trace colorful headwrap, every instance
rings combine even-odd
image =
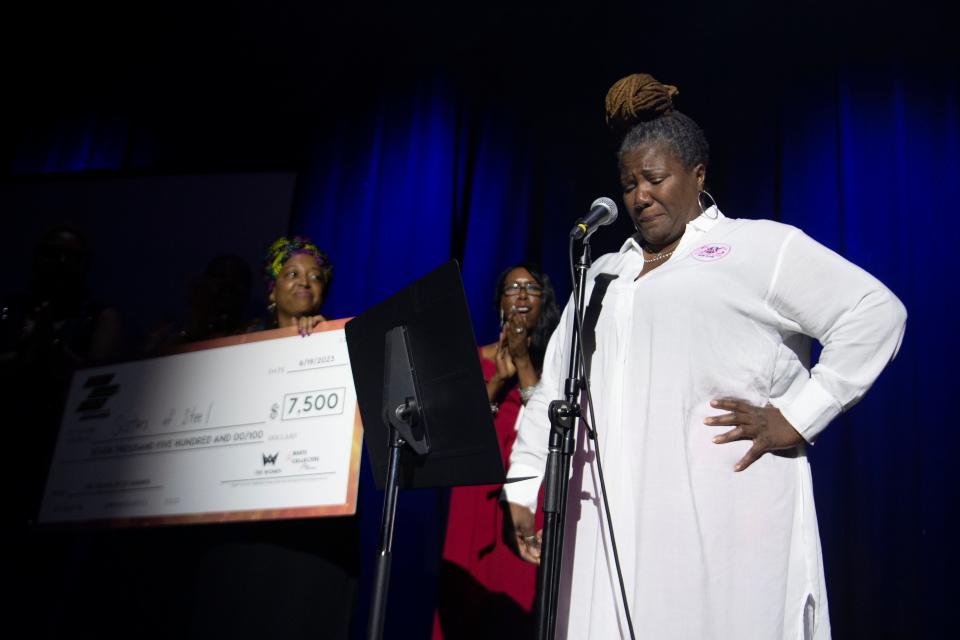
[[[266,284],[268,293],[273,290],[277,278],[286,262],[293,256],[299,254],[306,254],[312,256],[316,261],[321,270],[321,278],[325,292],[328,288],[332,275],[332,266],[327,255],[306,237],[302,236],[296,236],[291,239],[284,237],[279,238],[271,244],[266,253],[264,267]]]

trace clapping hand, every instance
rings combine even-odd
[[[501,337],[502,340],[505,335],[507,347],[513,360],[523,360],[529,357],[528,353],[530,340],[529,332],[526,323],[526,315],[516,312],[514,307],[507,318]]]
[[[495,359],[496,371],[496,376],[500,382],[504,382],[511,379],[515,376],[517,371],[508,344],[508,337],[509,329],[506,325],[501,331],[499,338]]]

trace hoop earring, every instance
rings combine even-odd
[[[268,304],[266,308],[267,308],[268,313],[273,314],[276,310],[276,302],[272,302]]]
[[[708,209],[712,207],[716,208],[717,210],[713,216],[707,216],[707,218],[712,220],[717,218],[719,209],[715,200],[711,194],[705,190],[701,190],[698,194],[698,205],[702,214],[705,214]],[[704,196],[709,199],[709,205],[705,207],[703,199]]]

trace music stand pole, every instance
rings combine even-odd
[[[367,640],[378,640],[382,638],[385,616],[392,555],[392,541],[398,491],[398,475],[400,452],[404,442],[397,429],[390,424],[391,440],[382,516],[379,554],[376,558],[370,619]]]
[[[544,500],[543,505],[544,521],[541,552],[541,568],[538,578],[539,599],[537,608],[536,637],[540,640],[552,640],[555,634],[566,508],[568,482],[571,460],[575,447],[575,433],[576,418],[581,414],[578,399],[580,388],[580,376],[582,366],[579,333],[576,329],[582,322],[587,272],[590,265],[590,246],[588,237],[583,240],[583,252],[575,267],[576,283],[575,298],[575,325],[570,337],[569,367],[564,389],[564,400],[555,400],[548,406],[551,425],[548,455],[544,478]]]

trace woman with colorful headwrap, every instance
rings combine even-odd
[[[195,613],[190,632],[191,637],[267,638],[327,638],[345,640],[350,637],[359,568],[357,516],[338,517],[268,520],[237,523],[218,535],[197,569],[197,582],[209,602]],[[322,317],[318,312],[331,283],[332,268],[327,255],[306,237],[279,238],[271,244],[265,257],[264,270],[271,317],[257,329],[298,326],[302,336],[308,334]],[[221,615],[222,609],[256,596],[256,605],[227,616]]]
[[[829,639],[830,626],[807,447],[836,415],[856,404],[898,350],[907,316],[902,303],[878,280],[793,227],[773,221],[725,218],[705,189],[709,145],[694,120],[672,108],[676,88],[636,74],[614,84],[607,97],[608,121],[621,139],[618,160],[624,205],[635,230],[618,252],[599,257],[588,273],[585,297],[589,302],[582,343],[594,345],[588,353],[595,438],[588,438],[581,421],[571,464],[557,620],[557,637],[585,640],[635,637],[665,639]],[[549,437],[548,403],[563,396],[574,316],[569,304],[547,349],[540,386],[528,402],[510,458],[509,477],[543,476]],[[520,555],[537,564],[536,482],[517,482],[505,486]],[[612,535],[603,508],[600,462],[609,501]],[[810,367],[811,339],[824,345],[817,365]],[[623,579],[622,594],[611,539],[615,535]]]
[[[306,237],[296,236],[291,239],[282,237],[273,242],[268,249],[265,261],[265,278],[269,302],[268,309],[273,317],[268,320],[268,326],[279,327],[297,326],[301,335],[308,335],[316,324],[326,319],[318,313],[332,281],[332,266],[326,254]]]

